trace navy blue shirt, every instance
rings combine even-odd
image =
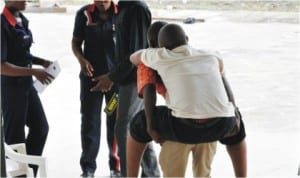
[[[94,69],[94,76],[98,76],[106,73],[115,66],[114,57],[114,51],[115,45],[114,41],[115,23],[115,18],[117,11],[116,7],[113,3],[109,10],[110,16],[108,20],[102,20],[99,16],[98,10],[94,4],[90,4],[92,5],[87,5],[83,7],[77,12],[74,27],[73,36],[80,39],[84,41],[83,56],[90,62]]]
[[[28,27],[29,22],[24,16],[23,14],[19,14],[23,24],[18,24],[15,18],[12,14],[9,9],[5,7],[1,15],[1,63],[6,62],[19,66],[24,67],[31,67],[32,62],[33,58],[30,52],[30,48],[32,44],[33,40],[32,38],[32,34]],[[20,77],[13,77],[1,75],[1,84],[5,86],[8,85],[18,85],[22,84],[28,85],[32,84],[32,76]]]

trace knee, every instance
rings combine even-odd
[[[126,121],[123,121],[126,119],[118,118],[115,125],[115,132],[117,136],[117,137],[122,136],[126,136],[128,129],[129,131],[128,124]]]
[[[49,125],[47,124],[45,124],[40,130],[39,132],[41,137],[45,139],[47,138],[49,130]]]
[[[48,123],[46,123],[42,125],[38,128],[31,128],[31,130],[34,134],[39,135],[40,138],[46,139],[48,135],[49,130],[49,126]]]

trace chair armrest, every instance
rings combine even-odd
[[[9,158],[18,162],[22,163],[38,165],[39,167],[39,172],[41,177],[46,177],[46,171],[47,173],[46,164],[46,158],[41,156],[30,155],[26,155],[26,151],[25,152],[25,154],[19,153],[15,151],[14,150],[14,149],[18,151],[19,150],[21,150],[21,152],[25,150],[25,145],[23,144],[7,145],[6,143],[4,144],[5,150],[5,155]],[[24,148],[21,148],[22,147]]]

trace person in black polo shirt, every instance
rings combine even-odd
[[[151,22],[151,13],[146,3],[142,0],[118,0],[119,12],[116,27],[116,59],[118,63],[117,67],[107,73],[107,74],[94,78],[99,83],[91,90],[96,91],[110,91],[112,85],[119,85],[119,94],[118,117],[116,125],[116,134],[118,142],[121,165],[121,173],[124,177],[127,175],[126,170],[126,142],[129,125],[129,123],[136,113],[143,109],[143,100],[137,96],[136,67],[128,60],[131,54],[140,49],[147,48],[147,32]],[[142,177],[159,177],[160,175],[155,152],[152,144],[149,144],[142,159]]]
[[[116,5],[110,0],[95,0],[93,4],[86,5],[77,12],[75,22],[73,34],[72,45],[73,52],[77,59],[81,67],[80,76],[80,81],[81,91],[80,95],[81,105],[81,134],[82,150],[80,162],[81,168],[83,172],[82,177],[94,177],[94,173],[96,169],[96,160],[100,145],[102,100],[105,98],[106,104],[117,90],[117,89],[114,85],[109,92],[96,92],[91,90],[97,83],[92,80],[93,78],[106,73],[115,66],[114,57],[114,52],[115,46],[114,42],[115,24],[115,18],[118,10]],[[116,114],[114,111],[112,114],[107,116],[106,124],[107,128],[107,139],[109,150],[109,165],[112,177],[119,176],[120,165],[117,153],[117,146],[114,131],[116,118]],[[82,50],[82,44],[84,44],[84,48]]]
[[[47,60],[34,56],[29,52],[33,41],[31,32],[28,27],[28,21],[20,11],[24,10],[26,6],[25,0],[19,0],[17,1],[5,1],[5,6],[1,15],[1,92],[2,108],[4,123],[4,128],[5,142],[8,144],[25,143],[26,147],[27,153],[33,155],[41,155],[43,151],[49,128],[42,104],[36,90],[33,86],[33,81],[32,76],[44,83],[50,83],[52,78],[43,68],[31,68],[32,64],[40,65],[45,68],[49,66],[51,62]],[[25,125],[29,128],[27,137],[24,132]],[[36,176],[37,170],[37,166],[32,166]]]

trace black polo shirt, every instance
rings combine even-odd
[[[32,61],[32,56],[30,52],[30,48],[32,44],[33,40],[32,38],[32,34],[28,27],[29,22],[22,13],[20,16],[22,23],[18,24],[15,18],[8,8],[5,7],[1,15],[1,63],[6,62],[19,66],[26,67],[31,67]],[[1,75],[1,85],[5,86],[8,85],[28,85],[32,84],[32,76],[22,77],[13,77]]]
[[[86,59],[90,62],[94,69],[94,76],[96,76],[107,73],[109,70],[115,66],[114,57],[114,50],[115,46],[114,42],[115,24],[115,17],[117,13],[117,7],[112,3],[110,10],[109,8],[110,16],[108,20],[102,20],[99,16],[98,10],[94,4],[87,5],[83,7],[77,12],[74,27],[73,36],[80,39],[84,41],[84,45],[83,54]]]

